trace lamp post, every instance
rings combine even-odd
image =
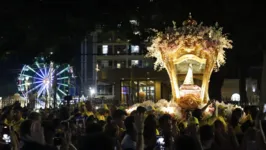
[[[95,89],[94,89],[90,87],[89,89],[91,100],[92,101],[93,96],[95,93]]]

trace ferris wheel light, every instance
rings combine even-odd
[[[18,90],[22,95],[34,94],[36,95],[37,105],[43,106],[46,104],[42,103],[41,104],[42,99],[48,98],[48,103],[52,102],[53,98],[52,94],[54,94],[54,84],[57,83],[56,98],[58,100],[58,104],[63,99],[61,98],[68,94],[65,93],[66,89],[69,85],[70,84],[68,79],[72,76],[72,73],[68,72],[67,71],[67,65],[56,65],[56,68],[54,68],[55,63],[54,62],[46,63],[46,61],[41,61],[46,59],[44,57],[40,57],[31,65],[25,65],[22,69],[19,75],[17,84]],[[54,71],[57,70],[57,72]]]

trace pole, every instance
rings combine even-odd
[[[266,91],[265,93],[266,89],[266,51],[263,51],[263,65],[262,69],[261,82],[260,97],[260,102],[259,104],[261,105],[265,103],[266,101]]]
[[[54,109],[56,109],[56,105],[57,99],[56,95],[57,93],[57,82],[56,77],[57,71],[55,68],[54,74],[53,87],[53,101],[54,99],[53,103]]]

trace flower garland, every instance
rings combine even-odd
[[[168,56],[173,55],[175,52],[183,50],[192,50],[199,49],[205,53],[212,54],[215,64],[214,69],[217,71],[221,65],[225,64],[225,54],[224,49],[232,49],[232,41],[228,39],[227,35],[222,33],[222,28],[217,25],[213,26],[202,26],[202,23],[198,25],[193,22],[194,24],[185,25],[176,29],[176,24],[177,23],[173,22],[173,27],[167,28],[164,32],[155,30],[153,30],[157,35],[151,38],[151,46],[147,47],[148,52],[146,57],[154,57],[157,59],[154,64],[154,69],[161,69],[165,68],[165,61],[167,61]]]

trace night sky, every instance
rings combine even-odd
[[[224,32],[229,33],[229,37],[234,41],[233,46],[233,50],[228,50],[228,54],[227,65],[221,69],[223,73],[223,77],[235,77],[235,74],[229,71],[244,66],[260,65],[262,61],[261,51],[266,48],[265,44],[266,26],[265,22],[266,6],[262,1],[246,1],[218,0],[191,1],[163,0],[64,0],[2,0],[0,4],[0,67],[1,71],[0,76],[0,96],[4,93],[13,93],[12,89],[15,85],[16,77],[22,64],[31,63],[34,57],[41,54],[45,55],[51,51],[55,52],[54,53],[53,59],[59,62],[71,63],[78,55],[80,47],[80,41],[93,30],[96,24],[104,25],[106,30],[117,30],[117,23],[122,24],[121,32],[130,32],[129,19],[136,18],[140,21],[140,30],[153,27],[161,29],[168,25],[174,20],[179,24],[188,17],[188,13],[191,12],[194,19],[208,25],[212,25],[217,22],[224,27]],[[129,33],[127,38],[134,38]],[[146,38],[144,34],[142,39]],[[9,90],[6,92],[7,86]]]

